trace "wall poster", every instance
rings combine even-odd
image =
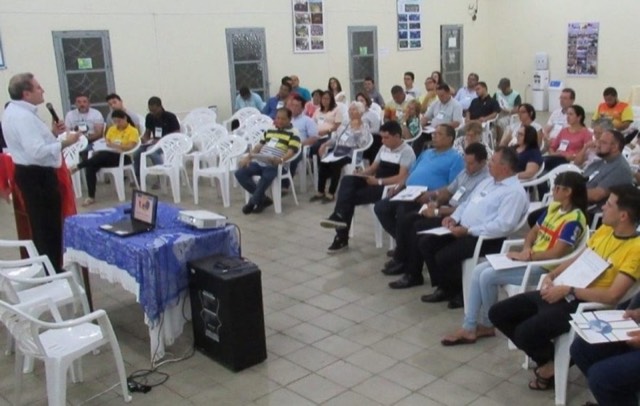
[[[398,50],[405,50],[422,49],[421,5],[422,0],[397,0],[397,8],[398,24],[397,28],[398,42]]]
[[[567,75],[576,76],[596,76],[598,72],[598,62],[599,22],[589,22],[587,23],[568,23],[568,30],[567,70]]]
[[[324,52],[325,48],[324,19],[324,0],[292,0],[293,10],[293,45],[294,53],[311,53]]]

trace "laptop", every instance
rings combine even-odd
[[[156,224],[158,197],[154,195],[138,190],[133,190],[132,203],[130,213],[130,218],[119,221],[114,223],[101,225],[100,228],[103,230],[122,237],[131,236],[153,230]]]

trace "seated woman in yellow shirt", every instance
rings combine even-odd
[[[126,112],[119,110],[115,110],[112,114],[114,125],[109,128],[104,139],[94,142],[94,154],[88,159],[80,163],[75,167],[71,168],[71,172],[74,173],[81,169],[85,169],[85,175],[87,183],[89,197],[83,202],[83,206],[88,206],[95,203],[96,179],[97,172],[102,168],[115,167],[119,165],[120,154],[130,150],[136,146],[140,138],[138,130],[128,122]],[[125,163],[130,163],[130,159],[127,155],[125,158]]]

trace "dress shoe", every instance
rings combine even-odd
[[[389,283],[389,287],[392,289],[405,289],[410,287],[423,285],[424,281],[422,277],[412,276],[405,274],[399,279],[395,281]]]
[[[455,295],[449,300],[447,307],[450,309],[455,309],[464,307],[464,302],[462,294],[459,293]]]
[[[392,259],[386,263],[384,268],[382,271],[383,274],[388,275],[400,275],[404,273],[404,264],[400,262],[396,261]]]
[[[442,302],[447,300],[452,296],[445,291],[439,288],[437,288],[432,294],[426,295],[421,296],[421,301],[427,303],[435,303]]]

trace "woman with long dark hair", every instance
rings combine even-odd
[[[538,134],[534,127],[526,125],[519,128],[517,134],[517,144],[515,148],[518,155],[518,165],[517,170],[519,179],[529,179],[535,175],[539,170],[543,160],[538,143]]]

